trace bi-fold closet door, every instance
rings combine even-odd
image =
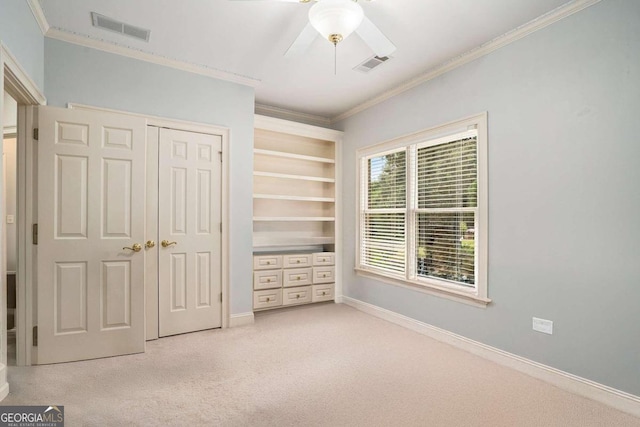
[[[221,326],[221,249],[220,214],[221,170],[220,162],[221,138],[217,136],[155,128],[158,136],[155,146],[150,143],[145,119],[121,114],[45,107],[39,107],[38,176],[37,202],[38,220],[37,275],[37,347],[35,364],[55,363],[143,352],[145,345],[145,307],[158,321],[148,323],[162,336]],[[145,281],[155,280],[156,292],[145,292]],[[154,212],[156,223],[148,223]],[[158,240],[166,244],[151,245]]]

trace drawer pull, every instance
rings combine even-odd
[[[267,283],[270,283],[271,281],[271,279],[267,279]]]
[[[267,261],[266,264],[269,265],[272,263],[269,261]]]
[[[297,294],[296,297],[296,299],[299,299],[300,298],[300,294]]]
[[[323,274],[322,277],[325,278],[326,276],[326,274]]]
[[[296,280],[301,280],[301,278],[302,277],[298,276],[297,275]]]
[[[266,300],[266,302],[270,302],[270,297],[267,297]]]
[[[322,295],[325,296],[326,294],[325,290],[324,292],[323,290]]]
[[[299,264],[301,263],[301,260],[297,260],[296,263]]]

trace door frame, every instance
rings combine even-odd
[[[33,201],[33,175],[34,171],[33,164],[29,163],[34,149],[34,142],[29,131],[32,127],[33,118],[30,106],[46,104],[46,98],[4,43],[0,42],[0,92],[8,92],[18,102],[17,149],[17,238],[18,262],[16,276],[16,362],[18,366],[31,365],[32,335],[28,333],[33,327],[35,277],[33,273],[33,261],[36,255],[36,249],[32,244],[29,230],[35,216]],[[1,300],[0,307],[0,400],[4,398],[9,390],[6,380],[6,371],[7,353],[5,328],[7,311],[5,298],[6,288],[5,254],[3,251],[0,266]],[[0,221],[0,234],[4,240],[4,221]],[[0,218],[4,218],[4,206],[0,206]],[[2,115],[0,114],[0,128],[3,128]],[[0,112],[3,106],[0,98]],[[0,174],[0,182],[4,180]]]
[[[67,103],[68,108],[102,112],[109,112],[144,118],[147,120],[147,127],[168,128],[183,131],[222,136],[222,180],[221,203],[222,233],[221,246],[222,254],[221,265],[222,295],[222,328],[228,328],[230,324],[230,311],[229,307],[230,299],[229,281],[230,267],[229,205],[230,185],[229,173],[230,155],[229,151],[230,141],[230,129],[225,127],[161,117],[75,103]],[[158,285],[157,276],[145,275],[145,301],[152,306],[150,310],[145,305],[146,329],[146,340],[158,339]],[[145,268],[145,272],[150,271]]]

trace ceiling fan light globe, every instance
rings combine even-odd
[[[314,28],[326,39],[330,40],[337,35],[341,36],[343,41],[362,24],[364,13],[361,6],[353,0],[319,0],[309,11],[309,20]]]

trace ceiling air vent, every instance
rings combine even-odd
[[[123,35],[131,37],[148,42],[150,34],[150,30],[130,25],[120,21],[93,12],[91,13],[93,26],[122,34]]]
[[[355,67],[354,69],[363,72],[369,72],[385,62],[391,58],[386,56],[382,57],[377,56],[373,56],[373,57],[366,60],[362,63]]]

